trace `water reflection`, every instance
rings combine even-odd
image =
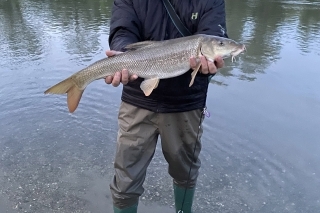
[[[62,44],[58,44],[61,49],[65,49],[70,54],[80,55],[88,60],[92,57],[92,53],[98,50],[102,51],[100,44],[102,42],[108,42],[99,40],[101,34],[108,34],[109,20],[112,1],[64,1],[60,0],[43,2],[44,1],[26,1],[4,1],[0,2],[0,22],[1,32],[0,37],[1,45],[6,51],[1,51],[0,56],[6,59],[6,63],[13,65],[17,62],[23,62],[29,60],[37,60],[43,58],[42,54],[50,49],[49,45],[55,45],[52,37],[57,37],[62,40]]]
[[[0,36],[1,46],[3,51],[1,51],[0,56],[5,59],[3,62],[12,63],[11,59],[17,58],[21,58],[21,60],[29,60],[33,58],[36,59],[43,54],[44,50],[45,41],[43,40],[44,36],[42,31],[38,29],[40,27],[31,20],[32,12],[18,1],[2,1],[0,4],[0,27],[1,31]]]
[[[320,36],[320,15],[319,11],[320,7],[320,2],[317,2],[317,4],[309,4],[306,6],[309,10],[304,10],[301,8],[302,7],[295,9],[299,11],[299,23],[297,31],[299,36],[295,38],[298,40],[298,46],[301,51],[305,53],[307,53],[316,52],[319,56],[320,54],[320,42],[319,44]]]
[[[58,31],[63,39],[66,51],[70,54],[77,54],[88,58],[86,60],[91,60],[90,53],[95,52],[98,50],[103,51],[100,46],[100,43],[108,41],[99,41],[100,34],[108,34],[109,20],[112,1],[84,1],[86,0],[79,1],[67,1],[57,0],[59,1],[49,2],[48,7],[49,11],[52,11],[52,16],[46,20],[54,20],[55,26],[54,26]]]
[[[231,38],[239,41],[243,41],[247,46],[247,52],[241,56],[240,61],[235,64],[226,63],[230,66],[226,68],[220,73],[225,77],[233,76],[243,80],[252,81],[256,79],[256,73],[264,73],[266,69],[273,63],[277,62],[281,57],[280,53],[283,46],[296,40],[299,49],[304,53],[311,53],[316,52],[319,56],[320,48],[320,24],[319,1],[255,1],[230,1],[226,0],[227,22],[227,27]]]

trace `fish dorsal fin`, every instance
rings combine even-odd
[[[159,43],[159,41],[142,41],[144,42],[139,42],[130,44],[125,47],[126,50],[135,50],[151,46],[153,46]]]
[[[157,89],[157,87],[159,83],[159,78],[156,77],[156,78],[145,79],[141,84],[140,87],[142,91],[143,91],[146,96],[149,96],[156,87]]]

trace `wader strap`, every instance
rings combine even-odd
[[[167,11],[173,23],[178,30],[182,36],[188,36],[192,35],[191,33],[185,26],[182,22],[180,18],[178,16],[169,0],[162,0]]]

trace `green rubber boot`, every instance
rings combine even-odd
[[[135,205],[122,209],[116,208],[118,207],[113,206],[114,212],[115,213],[137,213],[137,210],[138,204],[135,204]]]
[[[182,188],[174,184],[174,193],[175,203],[176,213],[192,213],[192,207],[195,188],[187,188],[189,189]],[[185,199],[184,196],[184,195],[186,192]],[[183,203],[183,198],[184,200],[184,202]]]

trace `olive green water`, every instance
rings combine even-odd
[[[212,115],[204,121],[203,149],[201,154],[202,166],[200,173],[194,207],[194,213],[210,212],[229,213],[251,212],[256,213],[313,213],[320,212],[320,58],[320,0],[272,0],[227,0],[227,25],[230,38],[246,43],[248,51],[234,63],[227,59],[224,69],[213,79],[208,96],[208,109]],[[45,96],[42,91],[89,64],[105,56],[103,52],[109,48],[107,42],[112,1],[58,0],[53,1],[27,0],[0,0],[0,212],[26,212],[31,213],[70,212],[111,212],[111,199],[108,185],[111,180],[117,130],[117,113],[120,100],[121,88],[115,88],[100,81],[95,82],[88,87],[75,114],[68,114],[64,96]],[[174,212],[171,184],[171,180],[167,173],[167,166],[159,147],[149,168],[145,185],[145,192],[141,198],[140,212]]]

